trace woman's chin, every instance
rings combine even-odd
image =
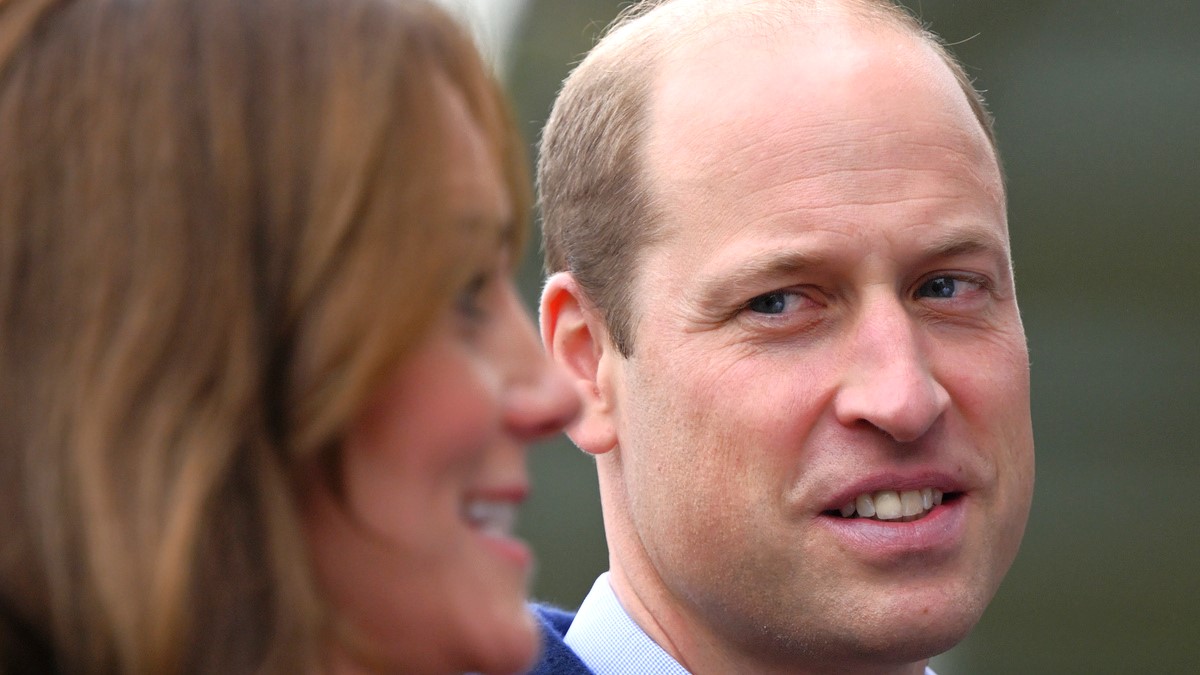
[[[484,675],[512,675],[526,672],[531,669],[540,654],[541,646],[540,632],[536,621],[522,603],[521,611],[513,614],[505,620],[494,622],[490,630],[481,626],[480,633],[472,642],[476,647],[472,654],[473,664],[466,670]]]

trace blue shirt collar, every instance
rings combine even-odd
[[[565,642],[596,675],[691,675],[644,632],[627,614],[609,584],[609,573],[605,572],[596,581],[583,602],[564,638]]]

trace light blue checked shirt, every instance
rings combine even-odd
[[[609,572],[600,575],[585,598],[564,638],[565,642],[596,675],[691,675],[687,671],[645,633],[627,614],[609,584]]]
[[[596,675],[690,675],[689,671],[684,668],[647,635],[627,614],[609,584],[609,573],[605,572],[598,578],[585,598],[564,638],[565,642]],[[937,675],[931,669],[926,668],[925,675]]]

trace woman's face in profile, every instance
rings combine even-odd
[[[342,452],[344,497],[340,499],[323,486],[314,488],[306,505],[306,527],[319,581],[337,615],[348,623],[352,638],[365,640],[361,655],[368,663],[377,657],[410,673],[462,672],[506,673],[524,671],[536,656],[539,645],[537,627],[524,606],[533,556],[512,534],[515,512],[527,495],[526,444],[571,422],[579,404],[567,381],[545,359],[532,324],[515,290],[503,250],[497,256],[480,270],[381,389],[373,395],[350,430]],[[445,152],[451,168],[445,195],[466,218],[482,217],[508,223],[511,209],[497,164],[458,92],[442,85],[447,133]],[[334,670],[345,664],[335,653]]]

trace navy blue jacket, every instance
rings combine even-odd
[[[543,651],[539,661],[529,675],[594,675],[572,650],[562,641],[574,618],[575,614],[548,605],[534,604],[529,607],[540,624],[543,640]]]

